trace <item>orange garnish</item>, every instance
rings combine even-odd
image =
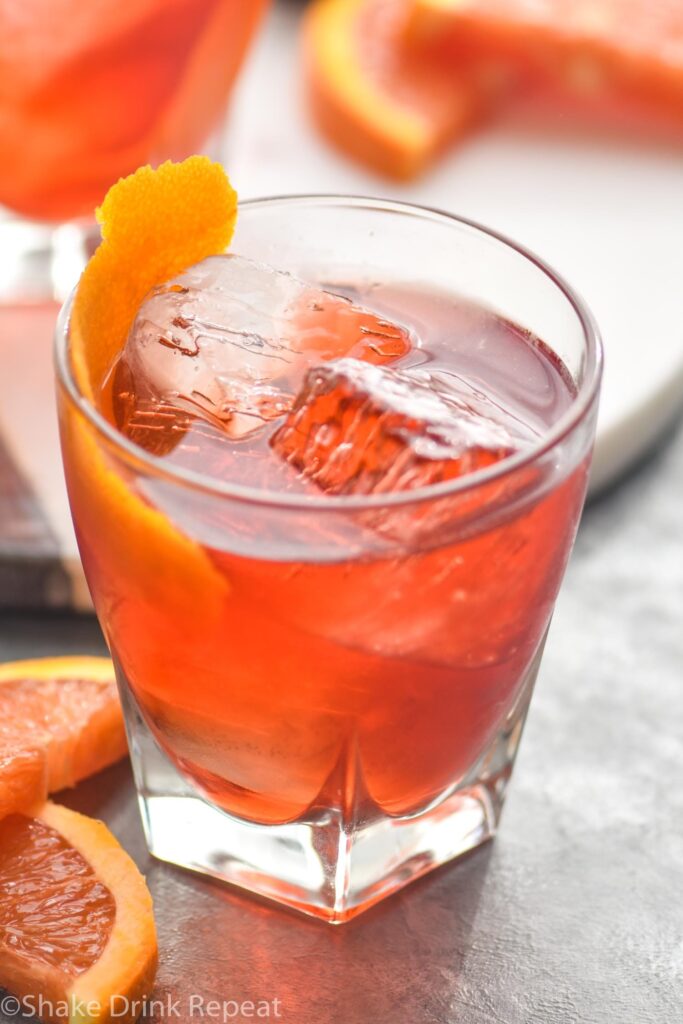
[[[203,156],[193,156],[180,163],[167,162],[154,170],[148,166],[117,182],[108,192],[96,215],[102,231],[102,242],[89,262],[77,288],[71,318],[71,358],[77,382],[83,393],[92,400],[96,396],[115,358],[122,348],[138,308],[149,289],[208,256],[223,252],[231,241],[236,219],[237,197],[221,165]]]
[[[0,984],[47,1021],[62,1021],[66,1024],[103,1024],[113,1019],[129,1024],[140,1015],[141,1001],[150,994],[156,970],[157,944],[151,897],[143,876],[103,823],[47,802],[30,814],[13,814],[0,821],[0,846],[3,854],[0,864]]]
[[[71,323],[70,354],[75,377],[81,392],[97,405],[110,369],[123,348],[138,307],[149,290],[207,256],[222,252],[229,244],[235,227],[237,198],[221,165],[197,155],[177,164],[167,162],[155,170],[145,167],[112,186],[97,213],[104,239],[84,271],[75,295]],[[100,550],[106,554],[103,564],[114,558],[127,585],[126,601],[114,602],[117,615],[126,615],[141,600],[148,609],[172,609],[178,620],[188,623],[196,612],[187,596],[202,591],[214,595],[214,610],[219,609],[228,583],[215,569],[204,551],[139,493],[137,479],[126,479],[92,429],[72,404],[65,405],[61,428],[70,500],[80,519],[82,538],[92,534],[85,521],[93,523],[100,541],[87,553],[80,547],[90,583],[100,574]],[[106,628],[110,627],[109,586],[103,583],[93,589],[103,597],[98,610]]]
[[[55,792],[73,784],[122,758],[127,750],[123,719],[111,661],[105,658],[71,656],[12,662],[0,665],[0,818],[17,810],[24,810],[45,799],[48,792]]]

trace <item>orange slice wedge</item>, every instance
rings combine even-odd
[[[0,665],[0,817],[43,801],[48,793],[70,786],[122,758],[127,750],[123,719],[111,661],[106,658],[82,657],[75,656],[12,662]]]
[[[143,999],[150,993],[156,971],[157,945],[150,892],[139,870],[103,824],[48,801],[30,815],[12,814],[0,821],[0,985],[17,997],[29,1012],[56,1024],[104,1024],[113,1019],[128,1024],[139,1016]]]
[[[451,70],[406,44],[404,37],[409,0],[317,0],[309,10],[304,23],[304,53],[309,96],[313,115],[323,133],[344,152],[382,173],[398,179],[410,179],[421,172],[453,140],[465,132],[477,114],[475,94]]]

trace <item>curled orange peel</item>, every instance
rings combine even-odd
[[[145,166],[111,187],[97,213],[103,240],[84,270],[74,298],[70,324],[70,357],[77,388],[95,406],[102,404],[104,385],[125,342],[138,308],[150,288],[169,279],[205,257],[223,252],[232,240],[237,212],[237,197],[222,167],[203,156],[193,156],[180,163],[165,163],[155,170]],[[182,620],[192,616],[190,595],[204,593],[203,616],[220,615],[221,603],[230,585],[212,565],[205,551],[139,492],[139,480],[129,475],[75,407],[67,406],[62,417],[62,437],[71,502],[78,520],[83,543],[92,550],[90,580],[101,574],[97,566],[100,551],[118,566],[126,582],[128,603],[166,610]],[[93,587],[98,611],[107,618],[114,615],[105,582]]]
[[[86,266],[76,291],[72,310],[70,351],[73,370],[79,389],[90,401],[97,401],[100,390],[116,357],[123,347],[137,310],[150,288],[167,280],[205,257],[223,252],[230,245],[236,221],[237,197],[221,165],[204,156],[193,156],[179,163],[167,162],[155,169],[145,166],[113,185],[95,214],[101,227],[102,242]]]

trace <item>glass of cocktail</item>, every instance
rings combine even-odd
[[[87,578],[117,668],[149,850],[162,859],[212,875],[332,922],[343,922],[425,872],[492,837],[497,827],[555,600],[580,518],[594,434],[602,358],[594,323],[579,297],[539,259],[493,232],[449,214],[390,201],[343,197],[289,197],[242,203],[230,256],[214,256],[150,293],[124,348],[101,372],[102,390],[87,395],[74,374],[68,305],[58,331],[57,354],[62,441],[70,500]],[[275,277],[265,263],[296,277]]]
[[[0,243],[5,261],[0,300],[46,300],[73,284],[80,259],[87,254],[92,211],[112,183],[141,164],[184,158],[194,152],[215,151],[227,98],[268,0],[0,0],[0,137],[4,140],[0,165]]]

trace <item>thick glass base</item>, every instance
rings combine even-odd
[[[536,674],[539,657],[529,673],[516,704],[503,727],[465,780],[421,812],[405,817],[389,817],[374,805],[353,816],[333,806],[312,806],[301,819],[279,825],[256,824],[234,817],[209,802],[182,776],[154,739],[123,677],[119,674],[142,818],[150,853],[164,861],[212,876],[331,923],[343,923],[430,870],[474,848],[495,834]]]
[[[475,847],[494,835],[497,816],[486,787],[472,787],[448,798],[436,808],[411,820],[385,818],[347,834],[330,815],[280,826],[251,825],[234,818],[190,794],[178,796],[158,795],[140,798],[150,852],[159,859],[218,878],[332,923],[341,924],[435,867]]]

